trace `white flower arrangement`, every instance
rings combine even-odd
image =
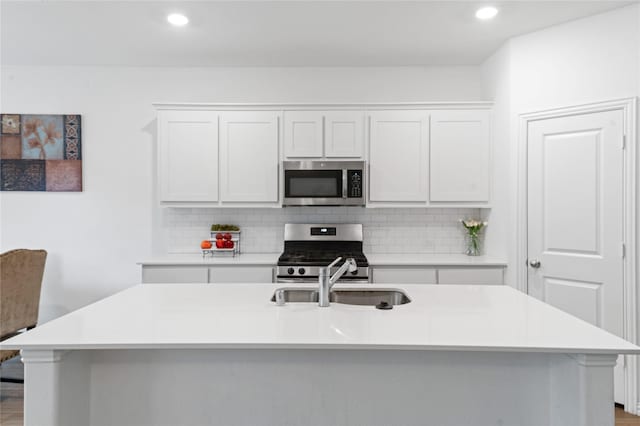
[[[466,229],[470,230],[479,231],[484,227],[488,225],[488,222],[474,219],[461,219],[460,221]]]
[[[469,239],[469,243],[467,249],[466,254],[471,255],[480,255],[480,250],[479,235],[482,229],[488,225],[488,222],[474,219],[461,219],[460,221],[464,227],[467,231]]]

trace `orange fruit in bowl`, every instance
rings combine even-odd
[[[201,248],[204,249],[210,249],[212,248],[212,244],[211,241],[207,240],[203,240],[200,245]]]

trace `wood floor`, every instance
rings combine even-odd
[[[615,424],[616,426],[635,425],[640,425],[640,417],[629,414],[623,411],[624,410],[616,406],[615,417],[616,419]]]
[[[23,426],[23,384],[0,383],[0,426]],[[21,378],[23,377],[22,365],[17,358],[10,361],[3,363],[1,370],[2,377]],[[620,408],[616,406],[615,413],[615,426],[624,426],[635,425],[640,426],[640,417],[629,414],[625,412]]]
[[[24,386],[22,384],[4,383],[0,383],[0,426],[23,426],[23,390]],[[18,378],[23,378],[22,364],[17,357],[2,364],[0,371],[1,377]]]

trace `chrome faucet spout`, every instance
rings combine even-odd
[[[319,307],[328,307],[330,304],[330,291],[334,284],[348,271],[350,272],[357,271],[357,265],[355,259],[349,257],[331,277],[330,269],[338,263],[343,258],[339,257],[329,265],[319,270]]]
[[[348,258],[345,262],[331,277],[330,282],[331,286],[333,286],[337,280],[341,278],[343,274],[347,272],[352,272],[357,270],[357,264],[353,258]]]

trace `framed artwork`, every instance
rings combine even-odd
[[[39,191],[78,192],[82,191],[82,176],[81,115],[55,115],[1,114],[0,143],[0,191]]]

